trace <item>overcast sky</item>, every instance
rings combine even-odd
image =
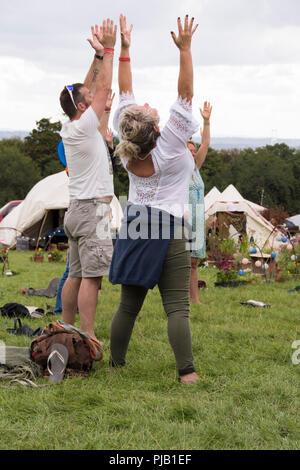
[[[63,119],[58,100],[59,94],[65,84],[83,81],[94,54],[86,39],[90,36],[90,26],[110,17],[117,21],[120,13],[127,15],[128,21],[134,25],[132,36],[132,61],[135,96],[142,105],[146,101],[159,110],[162,124],[167,120],[169,108],[176,98],[179,55],[170,35],[172,29],[176,31],[176,18],[189,12],[199,24],[192,46],[195,74],[194,114],[200,123],[199,107],[206,98],[213,104],[213,111],[211,129],[214,136],[231,136],[300,138],[300,0],[112,0],[107,2],[96,0],[52,0],[48,2],[40,0],[0,0],[0,100],[1,106],[0,129],[19,130],[31,130],[37,121],[44,117],[59,120]],[[120,42],[119,37],[116,47],[113,87],[117,92],[117,70]]]

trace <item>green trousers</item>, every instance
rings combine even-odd
[[[185,375],[194,371],[189,315],[189,303],[190,259],[190,253],[186,248],[186,238],[181,239],[172,239],[169,244],[166,256],[163,265],[163,270],[158,285],[163,304],[168,320],[168,337],[175,356],[177,366],[180,376]],[[141,309],[148,290],[144,287],[128,285],[122,285],[120,304],[113,318],[111,326],[111,366],[121,366],[125,365],[125,357],[137,315]]]

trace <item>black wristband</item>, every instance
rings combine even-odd
[[[103,56],[102,56],[95,54],[95,58],[100,59],[98,60],[103,60]]]

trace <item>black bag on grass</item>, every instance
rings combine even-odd
[[[0,306],[1,314],[2,316],[12,318],[16,317],[19,318],[30,317],[30,315],[29,311],[26,306],[23,305],[18,303],[8,303],[1,307]]]

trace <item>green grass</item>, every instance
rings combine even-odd
[[[202,305],[191,305],[191,325],[195,363],[201,381],[187,387],[178,382],[174,357],[168,341],[165,316],[157,289],[150,291],[137,321],[129,347],[126,367],[114,373],[110,372],[108,364],[110,323],[119,300],[120,286],[112,286],[105,278],[96,316],[96,335],[105,342],[103,362],[95,364],[88,378],[66,378],[62,384],[40,389],[27,389],[17,385],[15,389],[8,390],[0,387],[0,449],[108,449],[112,450],[155,449],[300,449],[299,387],[300,365],[292,365],[292,342],[300,337],[299,315],[300,294],[286,292],[298,282],[273,283],[257,282],[237,288],[214,288],[215,269],[199,269],[199,276],[206,281],[208,288],[200,293]],[[29,260],[30,253],[10,252],[11,269],[20,273],[13,277],[0,276],[0,307],[9,301],[46,308],[46,304],[54,304],[54,300],[41,297],[25,297],[18,291],[18,287],[46,287],[50,279],[63,274],[65,263],[34,263]],[[16,337],[5,332],[5,328],[12,327],[14,321],[0,317],[0,339],[8,345],[27,346],[32,341],[24,336]],[[240,305],[240,300],[258,300],[272,305],[270,309],[254,308]],[[52,317],[41,320],[25,320],[32,327],[44,326],[51,321]],[[47,383],[45,378],[38,383]]]

